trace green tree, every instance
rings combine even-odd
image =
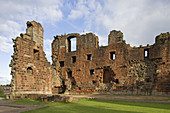
[[[0,95],[4,95],[4,89],[0,87]]]

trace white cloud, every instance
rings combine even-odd
[[[0,84],[9,84],[10,83],[11,79],[12,76],[6,76],[6,70],[4,69],[5,70],[0,70]]]
[[[26,26],[25,24],[29,19],[30,21],[35,20],[41,23],[41,24],[45,23],[50,24],[55,24],[55,22],[59,21],[62,19],[63,15],[61,10],[60,9],[61,5],[62,7],[62,1],[60,0],[47,0],[49,1],[43,0],[23,0],[25,1],[18,0],[12,1],[14,0],[4,0],[0,1],[0,11],[1,9],[0,16],[1,14],[0,23],[0,32],[1,46],[0,51],[4,52],[8,52],[12,49],[11,48],[6,46],[13,44],[12,43],[11,38],[13,38],[17,37],[20,33],[25,32],[25,28]],[[5,39],[4,41],[1,40]]]
[[[62,1],[60,0],[47,0],[49,1],[43,0],[23,0],[25,1],[18,0],[12,1],[14,0],[3,0],[5,1],[1,1],[1,6],[0,8],[2,12],[0,14],[5,16],[1,19],[5,19],[4,18],[8,20],[15,19],[13,20],[24,22],[28,20],[36,20],[42,22],[47,21],[52,23],[57,21],[61,19],[62,19],[62,13],[60,9],[60,8],[62,5]]]
[[[96,32],[101,35],[106,35],[103,37],[107,37],[106,34],[108,35],[109,31],[114,30],[112,29],[121,30],[124,34],[127,41],[127,42],[133,45],[137,45],[150,43],[150,44],[154,42],[154,39],[155,35],[159,34],[162,32],[167,32],[170,28],[170,9],[169,11],[170,2],[166,0],[167,1],[157,0],[127,0],[129,1],[123,0],[105,0],[103,1],[104,5],[100,2],[96,0],[82,0],[80,1],[79,1],[74,9],[72,9],[70,14],[68,17],[71,19],[75,19],[84,18],[85,22],[86,29],[89,31],[93,31]],[[95,8],[93,5],[91,4],[95,4]],[[70,18],[70,17],[74,17],[75,18]]]
[[[10,84],[11,79],[4,77],[0,77],[0,85],[9,84]]]
[[[12,52],[12,41],[11,39],[15,37],[13,36],[18,36],[22,31],[19,24],[18,23],[13,21],[8,20],[4,22],[2,22],[4,23],[0,22],[0,51],[5,52],[7,53]]]
[[[53,40],[49,39],[45,39],[44,42],[45,47],[51,46],[51,44]]]
[[[69,19],[82,19],[84,22],[85,26],[85,30],[87,31],[91,31],[91,26],[94,24],[96,13],[97,12],[101,9],[101,6],[99,2],[95,0],[79,0],[76,5],[75,8],[74,8],[71,10],[69,15],[68,16]]]
[[[9,53],[10,52],[12,51],[12,44],[10,43],[9,42],[7,38],[2,36],[0,36],[0,51]]]
[[[72,10],[71,11],[69,16],[68,14],[68,18],[73,19],[79,19],[83,17],[83,16],[88,14],[88,9],[85,5],[85,1],[83,0],[79,0],[77,4],[76,3],[76,8]]]

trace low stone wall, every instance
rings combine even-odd
[[[19,95],[14,95],[16,96],[12,95],[6,95],[6,99],[23,99],[27,98],[36,99],[40,99],[44,97],[50,96],[51,95],[39,94],[23,94]]]

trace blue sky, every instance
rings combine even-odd
[[[99,45],[107,45],[107,36],[111,30],[121,30],[124,34],[124,39],[132,46],[137,46],[142,45],[153,44],[155,37],[161,33],[170,31],[170,0],[0,0],[0,84],[9,83],[11,78],[9,65],[13,51],[12,44],[13,46],[12,38],[16,38],[21,33],[25,33],[26,26],[26,22],[34,20],[42,24],[44,31],[44,50],[49,61],[51,61],[51,43],[54,38],[52,36],[70,33],[83,33],[90,32],[94,33],[99,36]]]

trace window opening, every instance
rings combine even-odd
[[[98,82],[94,80],[92,81],[94,85],[95,84]]]
[[[60,62],[60,67],[64,67],[64,61],[60,61],[59,64]]]
[[[115,52],[110,52],[110,58],[111,60],[115,60]]]
[[[90,73],[91,76],[94,75],[94,69],[92,69],[91,68]]]
[[[68,78],[72,78],[72,71],[68,71],[70,72],[67,72]]]
[[[119,84],[119,80],[117,79],[115,80],[116,84]]]
[[[73,37],[68,38],[68,52],[76,51],[77,50],[76,45],[76,41],[77,43],[76,37],[73,36]]]
[[[92,55],[90,54],[87,55],[87,60],[92,60]]]
[[[33,71],[31,67],[28,67],[27,70],[27,74],[29,75],[33,75]]]
[[[121,41],[121,37],[118,37],[118,41]]]
[[[34,53],[34,59],[39,60],[39,50],[34,49],[33,51]]]
[[[147,58],[149,57],[149,51],[150,50],[146,49],[144,51],[144,57]]]
[[[72,63],[75,63],[76,61],[76,56],[72,56]]]

